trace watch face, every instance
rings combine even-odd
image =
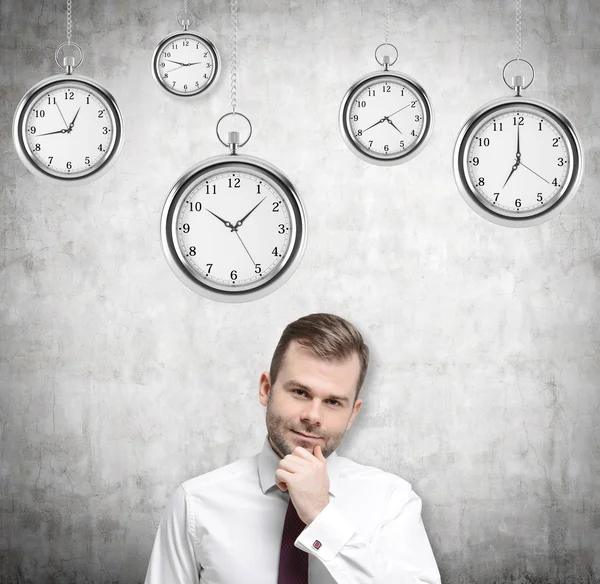
[[[546,105],[528,101],[515,100],[485,109],[474,117],[465,127],[457,144],[455,168],[459,185],[476,205],[476,209],[489,218],[496,217],[501,224],[519,223],[532,224],[544,220],[565,203],[567,195],[574,191],[581,175],[581,153],[578,139],[571,125],[560,113]]]
[[[163,88],[173,95],[188,97],[196,95],[208,89],[217,78],[220,71],[220,61],[218,53],[214,45],[208,40],[190,31],[173,34],[160,42],[153,56],[153,73],[155,78]]]
[[[431,105],[423,89],[413,80],[405,76],[388,71],[370,74],[356,83],[346,94],[340,110],[340,125],[344,139],[350,148],[360,157],[375,164],[398,164],[408,160],[418,153],[425,145],[431,132],[433,119]]]
[[[24,97],[15,115],[13,135],[19,155],[29,169],[48,178],[63,181],[78,181],[98,177],[100,169],[106,170],[109,162],[113,161],[122,143],[122,127],[120,114],[110,94],[90,80],[64,75],[55,80],[40,84]]]
[[[303,208],[293,188],[282,175],[278,178],[265,168],[236,160],[224,162],[193,172],[174,187],[166,204],[163,216],[163,243],[167,244],[165,250],[171,265],[179,276],[185,271],[184,282],[197,292],[214,299],[230,301],[241,301],[264,296],[286,280],[303,252],[306,231]]]

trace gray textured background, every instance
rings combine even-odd
[[[256,130],[244,152],[272,161],[294,181],[308,212],[309,238],[304,260],[291,280],[273,295],[249,304],[225,305],[202,299],[182,285],[165,262],[159,240],[159,216],[166,195],[177,177],[198,160],[225,152],[213,133],[217,118],[229,110],[229,3],[189,3],[200,20],[194,28],[214,41],[224,58],[224,72],[214,92],[190,103],[172,100],[159,90],[150,73],[151,52],[162,37],[178,28],[174,18],[184,3],[153,0],[75,1],[73,38],[87,53],[79,73],[103,83],[116,97],[125,118],[125,145],[116,166],[93,184],[72,188],[56,187],[32,176],[16,157],[10,134],[13,114],[23,94],[41,79],[59,72],[52,54],[66,38],[65,1],[2,0],[0,4],[0,448],[0,582],[5,583],[133,583],[142,581],[161,512],[179,482],[258,451],[265,435],[264,412],[257,399],[258,380],[286,323],[311,311],[333,311],[361,327],[374,353],[362,410],[339,453],[396,473],[410,481],[424,501],[424,519],[445,583],[588,583],[600,581],[600,362],[600,166],[600,8],[596,0],[528,0],[523,7],[523,56],[536,66],[536,81],[526,94],[562,109],[580,132],[587,163],[578,195],[560,216],[540,226],[517,230],[495,226],[472,213],[454,185],[451,160],[455,139],[464,121],[482,104],[510,93],[501,80],[501,67],[515,55],[513,1],[392,1],[390,39],[401,52],[396,68],[417,79],[430,95],[437,118],[431,141],[419,157],[391,169],[368,165],[352,155],[343,142],[336,122],[344,91],[359,77],[377,68],[372,50],[384,40],[383,1],[240,1],[238,110],[250,117]]]

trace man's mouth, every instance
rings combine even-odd
[[[306,434],[292,430],[294,433],[305,438],[307,438],[315,440],[321,439],[321,437],[312,435]]]

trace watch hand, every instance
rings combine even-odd
[[[81,106],[77,111],[70,125],[69,126],[68,132],[69,132],[73,129],[75,122],[76,119],[81,108]]]
[[[65,119],[59,106],[57,105],[59,104],[56,104],[58,109],[59,109],[59,112],[62,118],[64,123],[68,130],[68,124],[67,124]]]
[[[165,61],[166,61],[177,64],[182,66],[186,66],[186,63],[179,62],[168,59],[165,59]]]
[[[237,221],[235,225],[235,229],[239,228],[251,213],[264,201],[266,197],[265,197],[257,204],[241,219]]]
[[[384,117],[377,122],[373,124],[364,130],[362,131],[365,132],[375,126],[385,121],[386,118]]]
[[[390,117],[385,118],[387,119],[388,123],[392,125],[398,132],[402,134],[402,133],[396,126],[389,118]]]
[[[520,138],[519,125],[517,125],[517,149],[516,153],[517,161],[521,158],[520,147]]]
[[[550,184],[549,182],[540,175],[525,165],[526,164],[521,163],[522,166],[526,168],[537,176],[543,180],[547,183]]]
[[[167,71],[165,71],[166,73],[170,73],[181,68],[185,66],[185,64],[184,64],[180,66],[179,66]]]
[[[511,171],[504,184],[502,188],[504,188],[509,180],[513,174],[517,169],[519,165],[520,164],[518,160],[517,161],[513,166]]]
[[[66,129],[62,129],[55,131],[41,134],[37,134],[38,137],[41,136],[49,135],[54,134],[63,133],[61,134],[67,133],[70,131]]]
[[[386,116],[389,118],[410,106],[410,103],[405,106],[401,108],[395,112],[393,113],[389,116]]]
[[[236,234],[243,246],[251,260],[253,264],[253,266],[256,266],[256,264],[247,248],[243,242],[239,234],[236,229],[235,234],[236,232]]]
[[[218,219],[227,227],[231,229],[231,231],[236,231],[236,229],[230,222],[223,219],[208,209],[206,209],[206,210]]]

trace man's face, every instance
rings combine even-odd
[[[340,362],[330,362],[320,358],[293,340],[288,347],[274,386],[271,386],[269,372],[261,374],[259,394],[261,404],[267,407],[266,420],[269,439],[274,450],[281,457],[291,454],[295,447],[302,446],[312,453],[315,446],[320,444],[324,457],[329,456],[339,445],[345,433],[351,426],[362,404],[362,400],[358,399],[353,403],[360,371],[360,361],[356,352],[350,359]]]

